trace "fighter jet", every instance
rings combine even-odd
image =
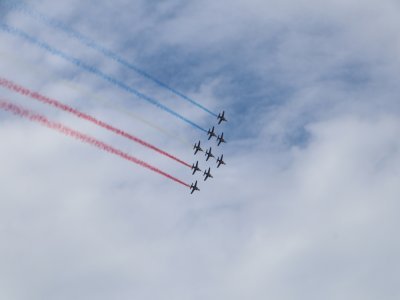
[[[200,139],[197,144],[195,142],[193,149],[194,151],[195,149],[194,155],[196,155],[198,151],[204,152],[203,151],[203,150],[200,146]]]
[[[217,137],[216,133],[215,135],[215,129],[213,125],[212,129],[209,129],[207,135],[208,133],[209,138],[207,139],[209,140],[213,137]]]
[[[210,168],[209,167],[208,171],[204,171],[203,177],[204,176],[205,176],[204,181],[205,181],[209,178],[213,178],[213,176],[212,176]]]
[[[218,144],[219,147],[221,143],[226,143],[226,140],[224,140],[223,133],[220,135],[219,134],[217,138]]]
[[[193,164],[191,169],[193,170],[192,176],[193,175],[198,171],[202,171],[201,170],[198,165],[199,163],[197,160],[196,164]]]
[[[222,157],[218,157],[217,160],[217,168],[218,168],[222,165],[223,165],[227,164],[223,161],[223,155],[220,156]]]
[[[193,185],[193,182],[190,187],[191,191],[191,194],[193,194],[196,190],[199,191],[201,190],[197,187],[197,179],[196,181]]]
[[[215,157],[212,153],[212,148],[211,147],[206,151],[205,156],[207,156],[206,161],[208,161],[210,157]]]
[[[224,111],[218,115],[217,119],[219,120],[218,124],[222,124],[220,123],[224,121],[227,122],[227,119],[225,117],[225,113]]]

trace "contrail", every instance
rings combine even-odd
[[[109,145],[90,136],[69,128],[65,126],[60,123],[49,121],[46,117],[32,112],[9,102],[4,101],[0,100],[0,109],[7,111],[19,116],[41,124],[42,125],[88,144],[96,147],[102,150],[110,153],[120,157],[126,160],[141,166],[159,174],[180,184],[190,188],[190,185],[184,182],[169,174],[162,171],[155,167],[124,152]]]
[[[175,133],[167,130],[135,113],[120,105],[98,94],[94,94],[93,92],[79,84],[72,79],[61,79],[57,81],[62,84],[75,91],[85,95],[85,98],[93,99],[100,102],[108,108],[113,109],[119,112],[156,130],[170,138],[180,142],[182,145],[191,147],[193,145],[189,141],[179,136]],[[31,63],[23,62],[19,59],[9,53],[6,53],[0,50],[0,56],[4,58],[14,66],[18,66],[23,69],[25,73],[29,73],[32,75],[42,74],[45,73],[49,77],[54,76],[51,72],[46,69],[40,68],[40,69],[35,65]]]
[[[70,37],[75,39],[90,48],[98,52],[129,69],[146,78],[161,87],[169,91],[206,112],[216,117],[218,116],[213,112],[199,103],[161,81],[156,78],[142,69],[129,62],[111,50],[107,49],[88,37],[74,30],[63,23],[40,12],[28,4],[23,3],[11,5],[13,8],[49,26],[62,31]]]
[[[49,98],[38,93],[18,85],[4,78],[0,77],[0,86],[29,97],[38,101],[52,106],[74,115],[80,118],[90,122],[98,126],[103,128],[116,134],[124,137],[130,140],[157,152],[158,153],[167,157],[187,167],[191,168],[191,165],[168,153],[128,133],[122,130],[116,128],[104,122],[99,120],[94,117],[79,111],[54,99]]]
[[[127,92],[140,98],[165,111],[190,125],[195,128],[207,133],[207,130],[162,104],[157,100],[146,95],[131,87],[127,85],[115,78],[102,72],[96,68],[86,64],[82,61],[74,57],[70,56],[59,50],[52,47],[46,43],[39,40],[21,30],[3,23],[0,23],[0,29],[7,33],[20,37],[33,44],[49,52],[54,55],[59,57],[92,74],[102,79]]]

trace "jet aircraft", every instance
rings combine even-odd
[[[200,145],[200,139],[197,144],[195,142],[193,149],[194,151],[195,149],[194,155],[196,155],[198,151],[204,152],[203,151],[203,150]]]
[[[218,168],[222,165],[226,165],[226,164],[223,160],[223,155],[220,156],[222,157],[218,157],[217,160],[217,168]]]
[[[219,147],[221,143],[226,143],[226,141],[223,136],[224,134],[223,133],[220,135],[219,134],[217,138],[218,144]]]
[[[203,177],[204,176],[205,176],[204,181],[205,181],[209,178],[213,178],[212,173],[211,175],[211,170],[209,167],[208,171],[204,171]]]
[[[220,124],[224,121],[227,122],[227,119],[225,117],[225,111],[223,111],[223,112],[219,114],[217,118],[218,120],[218,124]]]
[[[197,160],[196,164],[192,164],[192,168],[193,172],[192,175],[194,175],[197,171],[201,171],[201,170],[198,165],[199,163]]]
[[[193,182],[190,187],[191,191],[191,195],[192,194],[196,191],[200,191],[200,190],[197,186],[197,179],[196,181],[193,185]]]
[[[206,151],[205,156],[207,156],[206,161],[208,161],[210,157],[215,157],[212,153],[212,148],[211,147]]]
[[[214,126],[211,128],[213,129],[209,129],[207,135],[208,133],[209,138],[207,139],[209,140],[213,137],[217,137],[217,135],[216,135]]]

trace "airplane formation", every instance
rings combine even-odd
[[[201,141],[211,143],[215,137],[216,143],[214,149],[226,142],[223,131],[218,128],[223,122],[227,122],[224,111],[218,114],[159,80],[144,70],[138,68],[111,49],[106,48],[88,36],[84,35],[53,18],[38,11],[33,7],[20,1],[0,0],[0,10],[13,10],[17,13],[21,13],[50,28],[56,33],[61,31],[75,41],[76,45],[81,44],[92,49],[125,69],[133,72],[168,92],[208,114],[217,118],[216,124],[208,130],[193,120],[180,114],[177,110],[178,106],[173,109],[156,97],[145,93],[140,89],[127,82],[119,76],[112,75],[102,68],[94,66],[83,58],[71,53],[60,46],[54,47],[35,35],[22,28],[0,21],[0,32],[24,40],[27,44],[52,56],[61,59],[81,72],[89,74],[101,80],[111,88],[124,92],[126,97],[131,96],[132,100],[142,101],[179,120],[197,130],[206,133],[193,147],[195,157],[204,154],[204,168],[199,167],[199,161],[191,164],[168,152],[138,137],[133,133],[125,131],[99,119],[95,116],[84,113],[65,104],[60,101],[22,86],[4,77],[0,77],[0,89],[6,89],[17,94],[56,108],[63,112],[107,130],[128,140],[142,146],[191,170],[193,175],[199,175],[206,181],[213,177],[211,163],[215,160],[217,169],[226,164],[223,155],[218,156],[210,145],[202,146]],[[84,143],[89,144],[105,152],[118,156],[128,162],[149,170],[187,188],[193,193],[200,190],[197,181],[191,184],[172,175],[140,159],[126,153],[110,144],[101,141],[78,130],[74,130],[62,124],[47,119],[45,115],[41,115],[13,103],[0,99],[0,110],[5,111],[30,120],[68,136],[74,137]],[[130,113],[125,106],[114,106],[118,111],[126,113],[131,117],[148,125],[172,138],[179,139],[174,133],[169,132],[147,120]],[[27,65],[21,62],[18,55],[15,59],[11,56],[7,61],[11,60],[31,71],[31,75],[36,76],[47,69],[42,67],[36,70],[31,70],[37,65]],[[78,92],[85,92],[89,91],[74,82],[69,83],[70,80],[61,80]],[[95,97],[105,103],[109,101],[101,97]],[[108,103],[110,108],[114,108],[113,102]],[[0,60],[4,54],[0,53]],[[17,5],[13,2],[21,2]]]
[[[226,165],[223,154],[215,158],[215,156],[212,152],[212,146],[205,150],[201,146],[201,140],[194,144],[193,148],[195,156],[199,152],[204,152],[206,158],[205,161],[208,162],[210,158],[216,159],[216,164],[218,169],[221,165]],[[215,137],[217,142],[217,146],[219,146],[223,143],[227,143],[224,137],[224,133],[218,134],[215,131],[215,125],[207,131],[208,141]],[[210,178],[213,178],[213,175],[211,173],[211,167],[208,167],[208,169],[205,169],[202,175],[205,181]],[[225,110],[217,116],[218,126],[223,122],[227,122],[227,119],[225,117]],[[199,161],[196,161],[191,168],[193,170],[192,175],[194,175],[198,172],[202,172],[199,166]],[[196,191],[200,191],[198,184],[197,180],[191,184],[190,189],[192,194]]]

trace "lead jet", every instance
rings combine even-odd
[[[193,185],[193,182],[190,187],[191,191],[191,195],[192,194],[196,191],[200,191],[200,190],[197,186],[197,179],[196,181]]]
[[[193,149],[194,151],[195,149],[194,155],[196,155],[198,151],[204,152],[203,151],[203,150],[200,146],[200,139],[199,142],[196,144],[195,142]]]
[[[206,151],[205,156],[207,156],[206,161],[208,161],[210,157],[214,157],[212,158],[216,157],[212,154],[212,148],[211,147]]]
[[[223,133],[220,135],[219,134],[217,138],[218,144],[219,147],[221,143],[226,143],[226,141],[223,136],[224,134]]]
[[[203,177],[204,176],[205,176],[204,181],[205,181],[209,178],[213,178],[213,176],[212,176],[210,168],[209,167],[208,171],[204,171]]]
[[[196,164],[192,164],[192,168],[191,168],[193,171],[192,175],[194,175],[197,171],[201,171],[201,170],[198,165],[199,162],[197,160]]]
[[[207,135],[208,133],[209,138],[207,139],[209,140],[213,137],[217,137],[217,135],[216,135],[214,126],[211,128],[213,129],[209,129]]]
[[[223,160],[223,155],[220,156],[222,157],[218,157],[217,160],[217,168],[218,168],[222,165],[226,165],[226,164]]]
[[[224,111],[218,115],[217,119],[219,120],[218,123],[219,124],[220,124],[224,121],[227,122],[227,119],[225,117],[225,113]]]

